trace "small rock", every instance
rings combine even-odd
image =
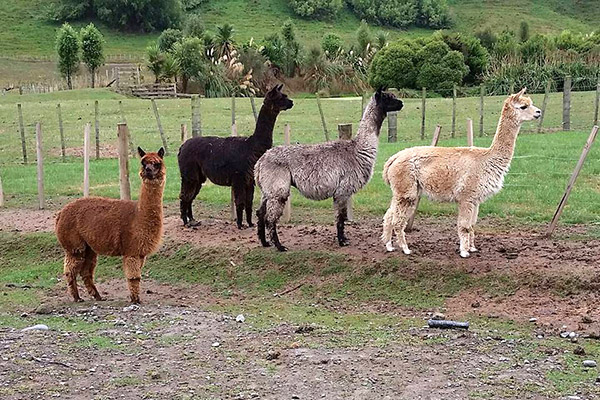
[[[220,346],[221,345],[220,342],[214,342],[213,344],[212,342],[212,347],[216,347],[215,348]]]
[[[125,326],[126,324],[127,323],[123,320],[119,319],[114,322],[115,327],[116,326]]]
[[[569,396],[568,395],[567,400],[580,400],[582,399],[578,396]]]
[[[281,354],[279,351],[269,351],[266,356],[266,360],[274,360],[279,358]]]
[[[576,346],[574,350],[573,351],[574,354],[579,355],[585,355],[586,353],[584,348],[580,346]]]
[[[529,322],[533,323],[537,322],[537,318],[533,317],[529,319]]]
[[[52,312],[52,308],[49,306],[44,304],[40,304],[34,311],[35,314],[39,314],[44,315],[53,313]]]
[[[430,319],[435,320],[445,320],[445,315],[443,313],[435,312]]]
[[[130,304],[132,305],[123,308],[123,311],[126,312],[136,311],[140,309],[140,306],[136,304]]]
[[[561,332],[560,335],[561,338],[565,338],[569,337],[570,332]]]
[[[476,301],[472,303],[471,306],[473,308],[479,308],[481,304],[480,303],[479,301]]]
[[[38,324],[33,326],[32,326],[22,329],[21,332],[26,332],[31,331],[40,330],[44,331],[49,330],[48,326],[44,324]]]
[[[308,333],[314,331],[314,326],[304,325],[303,326],[299,326],[299,327],[295,329],[295,333]]]
[[[246,322],[245,321],[245,318],[243,314],[239,314],[238,316],[237,314],[236,321],[242,323]]]
[[[584,360],[583,362],[583,366],[587,368],[595,368],[597,365],[596,361],[592,360]]]
[[[568,336],[572,339],[572,338],[576,338],[577,336],[578,335],[574,332],[570,332]]]
[[[586,315],[585,314],[582,318],[582,322],[588,324],[592,323],[593,321],[593,320],[590,316]]]

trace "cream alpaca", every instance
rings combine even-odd
[[[480,204],[501,190],[505,176],[509,169],[518,133],[522,122],[540,118],[541,112],[524,93],[524,89],[518,93],[510,96],[504,103],[501,115],[493,142],[489,148],[467,147],[444,148],[428,146],[409,148],[399,152],[387,160],[383,172],[383,179],[390,185],[393,195],[391,204],[384,217],[382,239],[388,251],[394,251],[391,234],[395,231],[399,245],[405,254],[411,253],[407,245],[404,231],[408,220],[415,211],[417,198],[423,193],[434,201],[458,203],[458,220],[457,225],[460,242],[460,256],[464,258],[469,257],[470,252],[476,252],[473,227],[476,223]]]

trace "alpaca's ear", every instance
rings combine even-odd
[[[163,147],[162,147],[158,150],[158,154],[161,159],[165,158],[164,157],[165,151]]]
[[[146,155],[146,154],[144,150],[140,147],[138,147],[138,149],[137,147],[138,153],[141,159],[142,158]]]
[[[277,89],[280,93],[282,90],[284,85],[282,84],[280,84]]]
[[[376,92],[375,94],[375,98],[378,102],[381,99],[383,91],[383,88],[381,87],[379,87]]]
[[[519,98],[523,95],[524,95],[526,91],[526,87],[523,87],[515,96],[515,98]]]

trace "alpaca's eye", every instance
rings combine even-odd
[[[521,108],[520,109],[524,110],[528,108],[528,105],[523,105],[519,107]]]

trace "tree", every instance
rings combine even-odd
[[[190,37],[203,38],[205,30],[204,24],[200,15],[198,14],[191,14],[186,20],[184,25],[183,32],[184,35]]]
[[[173,51],[174,45],[179,41],[183,39],[183,35],[182,31],[178,29],[174,29],[170,28],[163,31],[159,37],[157,41],[158,47],[161,52],[169,52]]]
[[[184,38],[183,40],[175,45],[173,54],[175,59],[178,64],[182,78],[182,86],[183,92],[187,92],[188,83],[191,78],[200,79],[205,73],[207,68],[205,63],[205,59],[203,55],[203,41],[198,38]]]
[[[489,53],[485,47],[483,47],[479,39],[469,35],[461,33],[451,33],[446,31],[444,32],[435,32],[434,37],[442,40],[449,46],[451,50],[455,50],[462,53],[466,64],[469,68],[469,74],[465,77],[465,81],[470,84],[477,82],[488,66],[490,62],[490,57]]]
[[[164,53],[160,51],[158,45],[154,44],[150,45],[146,48],[147,59],[146,57],[146,64],[148,68],[152,72],[155,77],[155,83],[159,83],[162,75],[164,62],[165,62],[165,57]]]
[[[226,23],[220,26],[217,26],[217,33],[215,37],[215,45],[218,57],[221,58],[225,56],[229,59],[234,48],[234,44],[233,35],[235,31],[234,27],[230,23]]]
[[[80,42],[76,31],[66,22],[59,30],[56,39],[56,48],[58,55],[58,67],[61,74],[67,81],[68,88],[72,90],[72,77],[77,71],[79,67],[79,63],[80,59],[79,55],[80,47]]]
[[[358,48],[361,57],[366,57],[369,51],[373,41],[369,27],[365,20],[362,20],[359,28],[356,34],[357,36]]]
[[[93,0],[94,12],[99,19],[109,25],[115,27],[125,30],[139,30],[148,32],[152,31],[161,30],[178,25],[182,16],[182,6],[180,0]]]
[[[300,67],[301,61],[301,46],[296,38],[295,27],[290,18],[283,24],[281,33],[283,48],[283,68],[286,75],[290,77],[294,77],[298,68]]]
[[[80,34],[81,38],[82,60],[86,65],[92,77],[92,88],[95,88],[95,73],[100,66],[104,64],[104,47],[105,41],[102,34],[98,30],[93,23],[92,23],[81,29]]]
[[[433,39],[423,46],[415,55],[415,65],[419,66],[415,82],[417,87],[428,87],[434,90],[451,90],[454,84],[461,84],[464,78],[469,73],[469,68],[465,65],[463,53],[451,50],[449,46],[441,40]]]
[[[290,0],[289,3],[295,13],[303,17],[310,18],[334,18],[343,6],[342,0]]]
[[[161,78],[167,81],[171,81],[173,79],[177,84],[177,76],[180,72],[180,70],[178,62],[172,53],[165,53],[163,59],[162,65]]]

